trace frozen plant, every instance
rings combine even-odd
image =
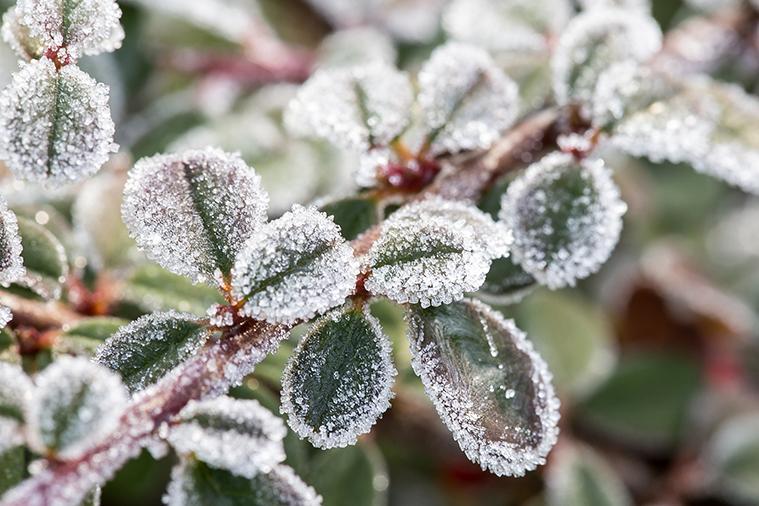
[[[184,136],[164,142],[162,155],[135,141],[125,148],[138,156],[112,157],[108,170],[83,184],[68,205],[0,207],[0,302],[0,321],[24,353],[0,354],[0,454],[32,462],[1,498],[3,506],[74,506],[99,495],[99,488],[144,448],[159,456],[171,449],[178,457],[163,501],[170,506],[225,504],[320,505],[323,491],[290,460],[288,436],[296,435],[320,449],[343,448],[358,443],[393,405],[399,355],[405,356],[442,422],[467,458],[496,476],[522,476],[544,464],[559,438],[560,386],[528,334],[490,305],[512,305],[537,286],[554,290],[578,284],[600,270],[618,246],[627,209],[613,174],[618,153],[685,163],[749,192],[759,193],[759,102],[752,94],[703,74],[674,72],[667,63],[713,62],[715,56],[681,53],[665,39],[646,1],[453,0],[360,1],[310,0],[311,5],[337,28],[308,59],[310,76],[296,88],[266,87],[246,101],[237,101],[248,83],[283,75],[272,61],[206,61],[187,52],[165,64],[190,61],[210,74],[194,92],[207,93],[225,71],[244,82],[228,87],[233,121],[190,121]],[[22,0],[5,14],[2,35],[23,62],[0,98],[0,153],[11,172],[20,179],[60,185],[94,175],[116,150],[107,89],[76,65],[81,57],[116,50],[125,36],[114,0]],[[262,12],[238,1],[226,6],[206,0],[185,11],[181,1],[155,7],[233,42],[274,48],[286,59],[288,46],[247,34]],[[290,196],[312,197],[323,183],[315,168],[333,163],[338,156],[353,162],[352,192],[293,204]],[[251,394],[255,366],[276,353],[278,394],[273,406]],[[555,505],[584,448],[563,446],[548,485]],[[422,61],[397,67],[395,42],[382,29],[407,42],[445,39]],[[404,312],[408,349],[403,351],[373,307],[382,300]],[[279,156],[288,163],[285,190],[266,188],[277,179],[262,177],[244,153],[263,161]],[[156,118],[148,115],[128,122],[133,132]],[[287,358],[276,350],[287,340],[299,340]],[[619,496],[616,484],[605,495]]]

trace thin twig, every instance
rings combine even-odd
[[[13,314],[13,323],[31,325],[38,329],[42,330],[50,328],[59,328],[74,323],[83,317],[64,304],[56,301],[42,301],[25,298],[0,289],[0,304],[10,308]]]

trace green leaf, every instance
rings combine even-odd
[[[277,466],[269,473],[257,475],[251,479],[235,475],[227,471],[211,467],[199,461],[183,461],[173,470],[171,483],[169,484],[167,505],[173,506],[316,506],[322,502],[313,489],[302,481],[289,467],[282,465]]]
[[[138,391],[156,382],[177,366],[189,358],[206,342],[210,334],[203,324],[192,315],[179,313],[171,311],[144,316],[124,327],[106,341],[98,350],[95,357],[96,361],[119,373],[123,381],[132,392]]]
[[[154,264],[143,264],[135,269],[126,281],[121,294],[123,299],[136,304],[148,312],[174,310],[192,313],[199,316],[204,315],[209,307],[215,304],[224,302],[222,297],[216,289],[205,285],[195,285],[185,277],[173,274]]]
[[[558,447],[552,457],[551,465],[548,469],[547,482],[547,506],[629,506],[633,504],[629,494],[620,478],[603,458],[587,447],[577,445],[568,442]]]
[[[0,495],[19,483],[25,478],[26,472],[26,467],[25,448],[22,446],[16,446],[0,452]]]
[[[45,228],[31,220],[24,218],[18,218],[18,226],[21,237],[23,264],[27,272],[18,283],[31,289],[36,293],[45,298],[60,298],[63,284],[68,273],[68,264],[64,248],[55,236]]]
[[[336,224],[340,226],[343,237],[347,240],[353,240],[372,226],[378,223],[378,212],[377,204],[373,199],[366,197],[353,197],[336,200],[320,206],[320,210],[333,217]]]
[[[521,301],[536,285],[535,279],[529,274],[524,271],[519,265],[515,264],[511,257],[495,259],[494,260],[483,284],[476,296],[492,304],[511,304]]]
[[[647,451],[657,451],[671,447],[678,442],[685,420],[700,383],[698,370],[692,362],[684,358],[663,354],[642,354],[624,359],[608,380],[584,402],[577,407],[577,418],[581,423]]]
[[[466,300],[456,303],[428,309],[412,307],[409,313],[409,339],[413,356],[413,365],[442,419],[468,457],[496,475],[521,475],[545,462],[545,457],[556,441],[559,403],[551,383],[551,375],[544,361],[533,349],[525,334],[509,321],[480,301]]]
[[[719,426],[707,444],[703,460],[712,479],[710,486],[722,496],[738,504],[754,504],[759,503],[759,484],[756,478],[759,474],[759,435],[756,428],[759,423],[759,415],[755,412],[750,412],[728,419]]]
[[[358,445],[330,450],[317,453],[310,462],[308,474],[304,476],[322,497],[324,506],[380,506],[386,503],[386,493],[388,478],[383,458],[376,447],[368,442],[363,441]]]
[[[66,326],[56,342],[56,351],[64,353],[90,355],[94,354],[95,350],[99,346],[108,338],[129,322],[121,319],[108,317],[94,317],[81,320],[73,324]]]
[[[379,326],[379,322],[365,308],[347,307],[328,314],[317,321],[295,350],[283,374],[282,412],[287,414],[290,427],[302,437],[307,438],[316,446],[322,448],[340,447],[355,443],[358,435],[368,432],[377,419],[389,408],[393,378],[396,372],[391,360],[391,344]]]

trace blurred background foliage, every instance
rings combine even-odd
[[[526,331],[551,368],[562,403],[562,435],[546,466],[522,479],[498,478],[481,470],[465,458],[434,412],[409,364],[402,311],[388,302],[375,303],[373,310],[394,340],[399,375],[392,408],[357,447],[319,452],[290,433],[287,440],[288,463],[324,497],[326,506],[439,505],[474,505],[759,504],[759,331],[755,322],[759,301],[759,200],[685,167],[618,156],[614,174],[629,208],[620,245],[605,269],[573,289],[554,292],[538,287],[520,304],[496,307]],[[121,224],[119,206],[125,172],[136,158],[164,151],[212,144],[240,152],[261,175],[272,198],[272,213],[281,213],[293,204],[351,191],[351,157],[319,143],[290,138],[281,125],[281,110],[292,94],[293,84],[259,85],[247,66],[232,63],[246,58],[244,43],[228,19],[196,16],[194,2],[122,1],[126,39],[120,51],[87,59],[82,66],[111,87],[111,102],[121,151],[98,176],[78,186],[46,191],[5,178],[0,184],[14,211],[42,229],[40,241],[59,241],[67,253],[59,268],[73,272],[62,293],[79,311],[92,317],[66,330],[51,353],[88,352],[125,320],[154,310],[175,309],[202,314],[217,298],[215,290],[193,285],[142,259]],[[330,52],[329,44],[318,46],[331,29],[328,21],[302,0],[236,1],[254,17],[260,12],[286,42]],[[126,466],[103,491],[104,506],[159,504],[174,457],[153,458],[146,452]],[[298,332],[276,355],[269,357],[233,395],[257,399],[277,413],[281,371]],[[407,38],[397,43],[399,65],[413,70],[444,36],[439,33],[420,42]],[[718,76],[756,91],[756,62],[727,62]],[[665,31],[692,13],[677,0],[655,0],[653,13]],[[17,64],[9,49],[0,45],[0,84],[7,83]],[[546,82],[539,72],[527,80],[522,94],[540,98]],[[0,335],[3,353],[11,353],[12,333],[32,332],[21,325]],[[22,354],[22,359],[44,366],[45,354]],[[17,296],[38,297],[27,288],[13,287]],[[45,278],[55,285],[56,271]],[[349,59],[349,52],[330,57]]]

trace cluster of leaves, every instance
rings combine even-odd
[[[556,382],[537,342],[489,304],[513,305],[539,284],[553,290],[572,286],[600,270],[618,243],[626,207],[613,180],[614,150],[659,161],[683,162],[749,192],[759,192],[759,146],[751,128],[759,117],[758,100],[741,89],[703,76],[685,78],[657,63],[663,35],[644,2],[585,1],[578,15],[567,0],[516,1],[454,0],[441,14],[447,38],[414,73],[396,69],[392,44],[364,27],[337,33],[323,42],[313,75],[298,89],[281,88],[255,97],[229,123],[198,127],[172,142],[173,153],[142,157],[126,174],[112,170],[85,183],[71,212],[85,261],[78,266],[55,227],[66,221],[54,207],[27,216],[0,208],[0,281],[19,297],[62,300],[80,312],[129,318],[89,318],[59,331],[49,366],[35,349],[25,367],[0,361],[0,430],[0,460],[17,469],[31,451],[36,475],[81,462],[133,422],[129,409],[179,375],[189,360],[241,335],[254,350],[244,361],[221,364],[226,383],[240,381],[292,331],[307,329],[282,367],[280,409],[292,432],[324,450],[354,445],[390,407],[397,370],[390,330],[369,309],[383,298],[403,309],[410,362],[440,418],[469,459],[497,476],[521,476],[545,463],[559,436],[559,393],[588,386]],[[17,178],[53,183],[84,178],[99,170],[114,148],[107,89],[75,66],[78,57],[116,49],[124,36],[114,1],[22,0],[4,16],[3,36],[26,62],[0,97],[0,142],[3,159]],[[165,419],[150,440],[136,442],[160,456],[169,445],[178,456],[164,502],[174,506],[224,503],[318,505],[323,497],[296,473],[285,450],[288,428],[260,402],[213,389]],[[531,150],[508,175],[480,184],[478,202],[449,200],[437,194],[434,184],[471,166],[471,155],[493,148],[510,128],[544,107],[552,111],[557,138]],[[547,480],[551,504],[629,503],[628,492],[591,449],[569,442],[559,446]],[[268,181],[247,163],[258,159],[281,179],[321,156],[352,165],[355,193],[303,206],[265,189]],[[338,25],[374,20],[406,40],[392,2],[313,2]],[[87,469],[94,490],[74,484],[49,501],[59,505],[93,501],[115,468]],[[726,426],[708,449],[721,470],[737,464],[743,449]],[[104,309],[90,306],[99,287],[76,288],[105,272],[117,278],[119,295]],[[266,140],[240,154],[203,145],[226,145],[246,124],[255,124]],[[615,395],[614,378],[584,405],[590,419]],[[212,18],[167,2],[161,8],[216,26]],[[507,64],[526,53],[533,68],[520,74]],[[273,343],[249,331],[262,322],[272,331]],[[320,183],[313,178],[297,200],[312,198]],[[152,263],[134,264],[132,240]],[[8,491],[5,501],[23,500],[24,486]],[[133,454],[140,449],[114,447],[113,454]],[[11,311],[2,307],[3,325],[12,320]],[[20,469],[3,488],[22,480]],[[226,38],[240,34],[223,23]]]

